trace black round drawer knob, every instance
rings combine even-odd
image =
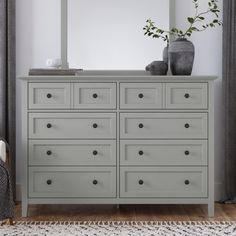
[[[190,126],[187,122],[185,125],[185,128],[189,128]]]
[[[98,181],[97,180],[93,180],[93,184],[96,185],[98,184]]]
[[[95,122],[93,125],[93,128],[97,128],[98,126]]]
[[[189,180],[185,180],[185,183],[184,181],[185,185],[189,185],[190,183],[190,181]]]
[[[138,126],[139,128],[143,128],[144,126],[141,122]]]
[[[47,125],[47,128],[51,128],[52,126],[49,122]]]
[[[95,92],[93,95],[93,98],[97,98],[98,96]]]
[[[139,185],[143,185],[144,183],[144,181],[143,180],[139,180]]]
[[[47,96],[47,98],[52,98],[52,94],[48,93]]]
[[[190,94],[187,93],[183,96],[187,99],[190,97]]]
[[[51,185],[52,184],[52,180],[47,180],[47,185]]]
[[[99,153],[95,150],[93,152],[94,157],[95,156]]]
[[[138,96],[138,97],[142,99],[144,96],[141,92]]]
[[[141,156],[145,153],[143,151],[139,151],[139,155]]]
[[[52,155],[52,151],[48,150],[47,153],[48,156]]]
[[[186,157],[187,156],[191,153],[187,150],[185,152]]]

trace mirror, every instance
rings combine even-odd
[[[162,53],[163,49],[167,44],[160,39],[154,39],[150,37],[144,36],[143,28],[147,19],[151,18],[154,21],[162,28],[169,29],[169,0],[90,0],[68,0],[68,60],[71,68],[81,68],[87,70],[95,69],[100,70],[102,69],[107,70],[111,69],[120,70],[143,70],[147,64],[155,60],[162,60]]]

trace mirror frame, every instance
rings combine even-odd
[[[62,69],[67,69],[69,68],[68,57],[68,0],[61,0],[61,53]],[[169,0],[169,29],[175,27],[175,8],[176,0]],[[173,37],[171,35],[170,37],[170,41],[173,41]]]

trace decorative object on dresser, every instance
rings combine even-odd
[[[52,76],[50,75],[64,76],[69,75],[67,76],[77,75],[75,74],[82,70],[83,69],[71,69],[73,68],[67,69],[60,69],[44,68],[33,68],[29,70],[29,76]]]
[[[22,215],[27,216],[28,204],[207,204],[209,217],[214,215],[214,100],[213,81],[216,77],[208,76],[185,77],[161,76],[148,76],[145,71],[126,72],[122,71],[105,72],[99,71],[80,71],[77,76],[52,77],[48,76],[30,76],[21,78],[22,142],[23,171],[22,190]]]
[[[166,75],[168,70],[168,64],[163,61],[153,61],[153,62],[146,66],[146,71],[150,71],[151,75]]]
[[[145,25],[143,29],[145,31],[144,35],[150,36],[154,38],[160,38],[167,42],[167,45],[169,45],[169,36],[172,35],[177,37],[176,41],[171,42],[169,48],[169,52],[170,68],[173,75],[191,75],[194,61],[194,56],[195,52],[193,43],[186,39],[186,38],[191,36],[193,32],[201,32],[206,30],[207,28],[211,27],[221,26],[222,22],[219,20],[219,16],[220,10],[218,4],[218,0],[208,0],[207,9],[203,11],[199,12],[199,0],[193,0],[195,11],[195,15],[191,17],[186,17],[189,25],[186,30],[181,30],[174,27],[169,31],[163,30],[156,26],[154,22],[150,19],[147,20]],[[208,17],[209,13],[211,18]]]

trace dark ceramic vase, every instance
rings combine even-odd
[[[169,47],[169,54],[170,68],[173,75],[191,75],[194,61],[195,50],[192,42],[184,38],[179,38],[171,43]]]

